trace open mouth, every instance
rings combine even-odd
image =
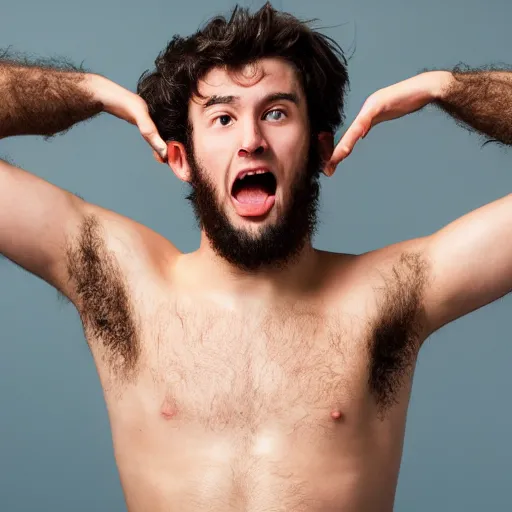
[[[231,194],[234,200],[235,206],[239,214],[245,216],[260,216],[266,214],[272,207],[275,201],[275,196],[277,185],[276,179],[272,172],[268,171],[260,170],[248,173],[235,180],[232,187]]]
[[[231,194],[237,200],[242,203],[263,203],[268,196],[275,195],[277,185],[277,181],[271,171],[257,171],[254,174],[250,173],[241,178],[237,178],[233,184]]]

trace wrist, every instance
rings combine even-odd
[[[431,92],[432,101],[441,101],[445,99],[448,92],[450,90],[454,80],[452,73],[448,71],[433,71],[429,73],[432,75],[430,94]]]
[[[104,92],[107,86],[110,81],[103,76],[91,73],[85,73],[83,81],[83,87],[90,97],[95,103],[100,103],[103,111],[106,107],[106,102],[107,98]]]

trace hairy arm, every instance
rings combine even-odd
[[[76,232],[84,214],[86,203],[72,194],[51,184],[32,174],[0,160],[0,253],[27,270],[42,278],[69,296],[64,263],[66,240]],[[0,59],[0,138],[18,135],[38,135],[51,136],[99,113],[103,107],[88,88],[89,80],[87,74],[67,63],[50,66],[50,62],[29,63],[26,59],[7,59],[7,53],[3,52]]]
[[[53,68],[41,63],[30,64],[26,61],[7,59],[5,51],[0,57],[0,138],[16,135],[39,135],[50,136],[68,129],[76,123],[90,118],[103,110],[103,105],[92,93],[90,82],[91,76],[67,63]]]
[[[74,69],[68,64],[51,66],[48,62],[30,64],[20,59],[7,60],[5,52],[0,60],[0,138],[16,135],[39,135],[50,136],[68,129],[76,123],[92,117],[103,110],[137,125],[146,139],[155,147],[163,144],[147,111],[147,106],[141,98],[103,77]],[[85,217],[92,214],[102,218],[111,217],[115,214],[88,203],[72,194],[0,159],[0,253],[32,273],[44,279],[73,300],[73,290],[67,274],[67,252],[70,241],[76,240]],[[118,216],[118,225],[128,226],[129,220]]]
[[[431,283],[426,291],[425,304],[430,333],[451,321],[492,302],[512,291],[512,193],[463,216],[427,238],[424,245],[425,254],[430,264],[432,275]],[[435,103],[465,126],[487,136],[491,140],[507,145],[512,145],[512,73],[505,70],[476,70],[463,72],[456,68],[451,77],[444,75],[444,81]]]
[[[0,138],[16,135],[39,135],[50,136],[68,129],[76,123],[90,118],[103,111],[107,112],[136,126],[143,137],[164,162],[167,157],[167,148],[149,114],[147,105],[141,97],[100,75],[88,73],[65,62],[59,64],[53,61],[43,60],[30,63],[25,59],[7,59],[7,52],[0,52]]]
[[[512,145],[512,71],[501,69],[493,69],[485,68],[464,71],[459,65],[451,73],[444,76],[450,78],[444,81],[438,97],[433,103],[452,116],[459,124],[476,131],[489,137],[494,141],[507,145]]]
[[[423,302],[427,323],[424,331],[427,336],[444,325],[501,297],[512,290],[512,195],[509,194],[460,218],[432,235],[422,238],[410,244],[413,251],[423,254],[428,264],[430,278],[423,291]],[[459,65],[452,71],[427,71],[406,80],[377,91],[366,100],[360,112],[336,147],[327,166],[327,174],[331,176],[337,164],[351,153],[357,141],[368,134],[371,128],[381,122],[399,118],[422,108],[429,103],[436,105],[455,118],[458,123],[504,145],[512,145],[512,73],[506,69],[498,69],[487,67],[483,69],[463,69]],[[391,253],[397,248],[392,246]]]

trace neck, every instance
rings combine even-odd
[[[281,268],[263,268],[253,271],[243,270],[229,263],[214,251],[206,235],[202,232],[199,250],[187,255],[189,262],[193,266],[196,279],[200,280],[206,286],[242,298],[253,298],[260,299],[288,295],[292,296],[309,289],[314,285],[318,254],[308,239],[298,256]]]

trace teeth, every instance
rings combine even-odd
[[[251,176],[251,175],[267,173],[269,171],[262,170],[259,170],[255,171],[251,171],[245,172],[241,175],[239,179],[242,180],[247,176]]]

